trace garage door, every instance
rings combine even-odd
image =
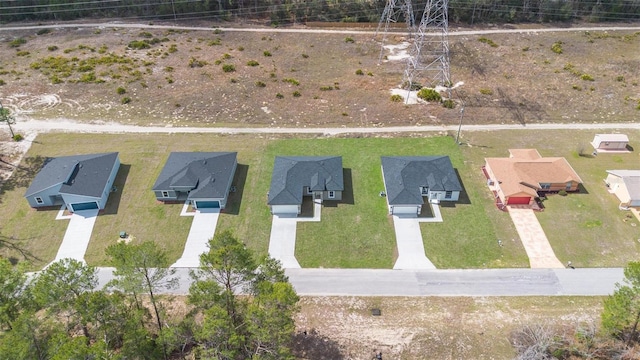
[[[98,206],[97,202],[83,202],[85,203],[80,203],[70,204],[74,212],[77,211],[85,210],[98,209]]]
[[[418,207],[416,206],[397,206],[397,205],[392,207],[392,214],[397,215],[417,215],[418,211]]]
[[[196,207],[197,209],[212,208],[220,208],[220,202],[218,201],[196,201]]]
[[[523,204],[528,205],[530,202],[531,197],[510,197],[507,202],[507,205],[512,205]]]
[[[291,214],[296,215],[299,213],[299,209],[298,205],[272,205],[272,213],[275,214]]]

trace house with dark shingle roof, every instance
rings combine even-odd
[[[74,212],[82,210],[99,209],[104,209],[120,165],[120,161],[117,152],[69,156],[49,158],[38,173],[24,195],[31,207],[36,208],[55,206],[64,204],[68,210]]]
[[[152,189],[158,201],[189,201],[195,209],[210,208],[216,208],[225,209],[237,165],[237,152],[172,152],[168,158]]]
[[[441,201],[457,201],[462,190],[460,182],[448,156],[398,156],[396,157],[381,157],[383,178],[388,206],[389,214],[416,215],[420,214],[425,197],[430,202],[437,203]]]
[[[275,160],[270,189],[268,195],[268,204],[273,214],[300,214],[303,197],[310,196],[316,201],[330,200],[337,201],[341,200],[344,189],[342,156],[277,156]]]

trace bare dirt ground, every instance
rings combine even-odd
[[[0,88],[0,100],[19,118],[55,119],[64,118],[97,123],[111,121],[144,125],[185,126],[190,125],[299,127],[457,124],[461,108],[447,109],[435,104],[407,105],[390,101],[392,90],[400,84],[406,65],[402,59],[379,62],[380,47],[371,34],[327,34],[194,31],[155,29],[107,28],[57,28],[53,25],[45,32],[37,30],[0,31],[0,78],[4,83]],[[539,122],[618,122],[635,120],[640,112],[636,109],[640,98],[640,34],[632,31],[578,31],[574,32],[450,36],[451,78],[458,86],[451,96],[465,107],[465,121],[471,123],[525,124]],[[128,47],[130,41],[150,41],[149,48],[135,50]],[[401,36],[389,36],[388,44],[399,44],[406,39]],[[20,38],[27,41],[13,48],[11,41]],[[560,43],[561,53],[552,52],[553,43]],[[234,71],[224,72],[223,65],[236,67]],[[391,60],[394,54],[384,51]]]

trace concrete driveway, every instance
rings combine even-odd
[[[284,268],[301,268],[295,256],[295,248],[297,224],[299,222],[310,221],[317,222],[321,220],[321,204],[314,202],[314,216],[310,218],[292,216],[273,215],[268,253],[270,257],[279,260]]]
[[[220,213],[220,209],[201,209],[192,214],[193,218],[192,223],[182,256],[170,267],[199,267],[199,255],[208,251],[208,241],[214,236],[218,220]]]
[[[533,210],[521,208],[517,208],[509,206],[508,211],[514,224],[529,258],[531,268],[563,268],[565,267],[557,258],[552,248],[549,243],[547,238]]]
[[[89,243],[94,225],[99,211],[97,210],[88,210],[78,211],[69,216],[59,217],[56,219],[70,219],[70,221],[59,249],[53,262],[66,258],[71,258],[79,261],[84,262],[84,256]]]
[[[393,219],[398,253],[398,257],[394,265],[393,269],[435,269],[434,265],[425,255],[424,245],[419,224],[420,218],[413,216],[413,217],[393,215]]]

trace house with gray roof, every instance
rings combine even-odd
[[[428,202],[437,203],[441,201],[457,201],[462,190],[460,182],[448,156],[398,156],[396,157],[381,157],[383,179],[385,188],[389,214],[416,215],[421,213],[425,197]]]
[[[119,157],[117,152],[107,153],[67,156],[46,159],[45,163],[34,179],[24,195],[31,207],[36,208],[55,206],[64,204],[68,210],[74,212],[82,210],[104,209],[120,165]]]
[[[606,170],[607,174],[607,178],[604,180],[609,192],[615,195],[620,200],[619,208],[627,210],[631,207],[638,209],[640,209],[640,170]]]
[[[189,201],[195,209],[212,208],[225,209],[237,166],[237,152],[172,152],[168,158],[152,189],[155,194],[157,200],[165,202],[170,201]]]
[[[277,156],[275,160],[270,189],[268,195],[268,204],[273,214],[296,215],[300,214],[303,197],[307,196],[311,197],[316,201],[330,200],[335,201],[341,200],[344,187],[342,156]]]

